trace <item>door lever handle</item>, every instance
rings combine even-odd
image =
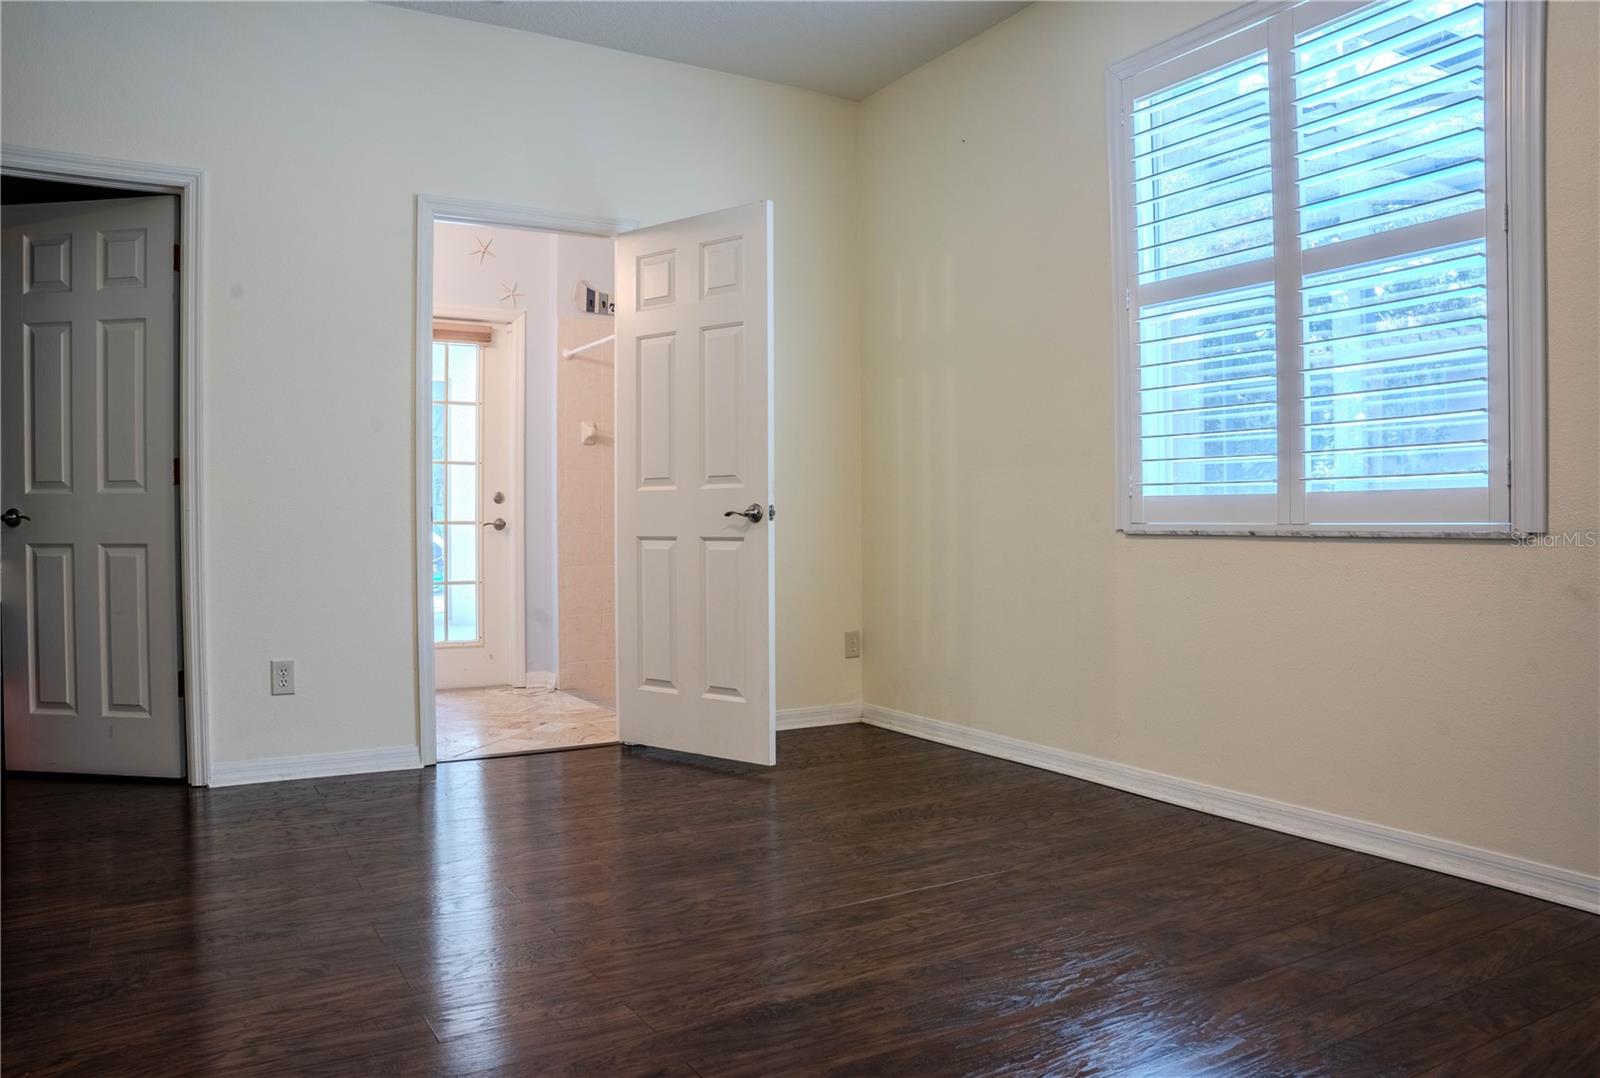
[[[10,507],[0,514],[0,522],[6,526],[12,528],[18,527],[21,521],[32,520],[29,516],[22,514],[16,508]]]
[[[741,516],[753,523],[760,523],[764,516],[763,507],[758,503],[753,503],[744,510],[732,510],[724,512],[724,517],[730,517]]]
[[[496,520],[484,522],[481,526],[485,528],[491,527],[498,531],[503,531],[507,526],[507,522],[502,518],[496,518]]]

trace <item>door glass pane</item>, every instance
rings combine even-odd
[[[435,523],[432,528],[432,578],[436,586],[442,584],[446,579],[446,548],[445,527]]]
[[[448,588],[448,619],[446,639],[451,642],[473,641],[478,638],[477,584],[450,584]]]
[[[431,519],[435,521],[441,521],[445,519],[445,502],[446,480],[445,464],[435,462],[432,467],[432,480]]]
[[[432,347],[431,394],[433,400],[443,400],[445,393],[446,346],[442,343],[434,342]]]
[[[448,527],[447,570],[447,579],[452,582],[477,580],[477,537],[478,526],[473,524],[453,524]]]
[[[431,426],[431,460],[445,460],[445,406],[436,402],[432,407]]]
[[[452,521],[467,522],[475,522],[477,510],[477,467],[472,464],[451,464],[447,466],[449,473],[447,519]]]
[[[478,363],[479,351],[476,345],[453,344],[448,346],[448,400],[463,402],[476,402],[478,398]]]
[[[476,461],[478,456],[477,437],[477,405],[452,404],[447,406],[449,411],[448,450],[448,459],[454,461]]]
[[[432,590],[433,630],[433,638],[436,643],[445,640],[446,628],[446,609],[445,588],[442,583],[435,583]]]

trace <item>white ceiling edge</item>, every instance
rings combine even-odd
[[[806,89],[859,102],[908,73],[1015,14],[1029,3],[1006,0],[635,0],[518,2],[379,0],[389,6],[545,35]]]

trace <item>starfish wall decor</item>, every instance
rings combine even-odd
[[[477,256],[481,266],[487,257],[496,257],[491,248],[494,241],[492,237],[486,241],[481,238],[475,237],[477,247],[469,253],[469,257]]]
[[[514,282],[508,286],[502,283],[501,287],[503,291],[501,302],[507,302],[515,306],[522,297],[523,294],[518,290],[518,283]]]

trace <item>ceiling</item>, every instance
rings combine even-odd
[[[393,6],[532,32],[804,88],[852,100],[861,100],[917,67],[1000,22],[1027,5],[1019,2],[883,0],[793,2],[672,0],[595,2],[418,2],[391,0]]]

